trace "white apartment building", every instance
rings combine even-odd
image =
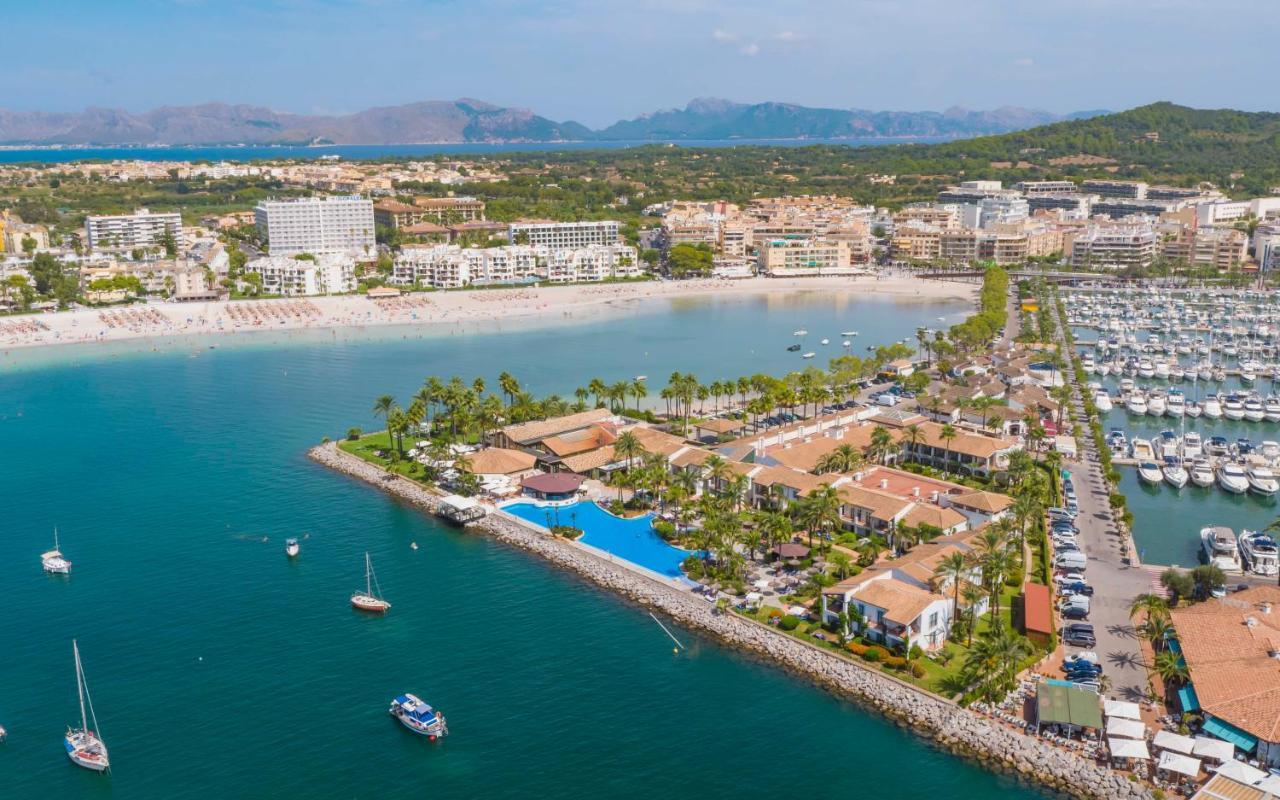
[[[109,249],[128,250],[157,246],[167,231],[171,234],[180,249],[184,243],[181,216],[178,212],[152,213],[146,208],[141,208],[128,215],[103,215],[87,217],[85,222],[86,240],[90,250]]]
[[[286,256],[307,253],[317,255],[326,254],[369,255],[375,251],[373,202],[358,195],[347,195],[262,201],[254,209],[256,226],[268,240],[268,251],[271,256]]]
[[[1028,219],[1030,213],[1027,199],[1006,194],[981,198],[976,204],[966,204],[961,207],[961,222],[966,227],[987,229],[996,224],[1016,223]]]
[[[852,267],[848,242],[802,239],[777,239],[761,242],[758,249],[758,272],[772,276],[805,276],[843,274],[852,274],[856,270]]]
[[[1280,222],[1259,225],[1254,234],[1253,239],[1254,256],[1260,271],[1267,272],[1280,269]]]
[[[1157,251],[1159,236],[1147,225],[1122,225],[1110,226],[1094,225],[1076,237],[1072,243],[1071,265],[1076,266],[1088,266],[1114,268],[1124,268],[1134,266],[1147,266],[1153,261]]]
[[[1199,204],[1195,206],[1197,224],[1204,225],[1226,224],[1251,217],[1261,219],[1265,219],[1280,216],[1280,197],[1264,197],[1238,201],[1224,200]]]
[[[517,222],[510,224],[508,234],[510,243],[533,246],[541,246],[553,248],[575,248],[596,245],[611,245],[619,242],[619,222],[611,220],[602,221],[558,222]]]
[[[1073,181],[1065,180],[1043,180],[1041,181],[1025,181],[1017,183],[1014,187],[1029,197],[1033,195],[1056,194],[1073,193],[1077,192],[1077,186]]]
[[[561,283],[598,281],[639,276],[642,272],[636,249],[630,246],[613,244],[574,248],[554,248],[517,245],[489,248],[463,248],[456,245],[406,246],[395,260],[391,282],[402,285],[427,285],[442,289],[527,283],[545,281]]]
[[[264,293],[291,296],[303,296],[348,293],[356,291],[355,261],[349,256],[338,254],[315,255],[315,260],[301,259],[285,256],[271,256],[250,261],[245,266],[245,271],[262,275],[262,289]]]

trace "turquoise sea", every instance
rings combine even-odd
[[[489,334],[347,340],[302,337],[208,350],[196,341],[158,353],[107,356],[86,348],[0,372],[4,517],[0,535],[0,579],[12,598],[0,621],[0,719],[10,737],[0,748],[0,796],[7,798],[277,798],[737,797],[1032,798],[1040,794],[932,749],[905,732],[774,668],[677,629],[688,650],[673,656],[667,636],[643,611],[519,551],[440,525],[378,492],[307,462],[305,448],[354,424],[372,425],[372,398],[388,390],[403,398],[429,374],[514,372],[534,391],[567,393],[593,375],[613,380],[647,371],[659,385],[671,370],[693,371],[706,380],[800,365],[784,348],[798,326],[818,336],[856,327],[860,344],[908,337],[918,324],[965,313],[965,306],[808,298],[675,303],[568,327],[530,326]],[[72,767],[59,737],[78,716],[70,641],[78,638],[102,733],[111,750],[113,772],[103,777]],[[391,696],[412,690],[447,713],[452,735],[434,746],[402,730],[385,712]],[[382,619],[350,610],[347,597],[362,581],[366,550],[393,609]],[[74,569],[70,578],[43,575],[38,564],[56,524]],[[291,563],[281,551],[286,536],[303,536],[301,556]]]

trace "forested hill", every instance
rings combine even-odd
[[[962,174],[966,178],[1035,179],[1041,177],[1113,176],[1185,184],[1207,181],[1236,192],[1264,194],[1280,182],[1280,113],[1202,110],[1161,102],[1123,112],[1085,119],[1060,122],[1022,131],[934,145],[915,145],[856,152],[850,160],[868,169],[910,174]]]

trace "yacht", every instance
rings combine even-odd
[[[1220,399],[1216,396],[1210,395],[1203,400],[1202,409],[1203,414],[1206,418],[1213,419],[1217,419],[1223,417],[1223,411]]]
[[[406,693],[393,699],[388,712],[411,731],[417,734],[427,736],[430,741],[435,741],[439,738],[448,735],[447,723],[443,714],[414,695]]]
[[[1123,378],[1119,384],[1120,391],[1122,395],[1132,393],[1136,387],[1135,382],[1130,378]]]
[[[1182,447],[1182,456],[1185,461],[1193,461],[1203,456],[1203,441],[1201,436],[1198,432],[1192,431],[1186,433],[1183,438]]]
[[[42,567],[45,572],[52,574],[70,574],[72,563],[64,557],[59,548],[58,537],[58,533],[55,526],[55,544],[53,549],[41,554]]]
[[[1264,416],[1267,421],[1274,422],[1280,422],[1280,398],[1270,394],[1264,401]]]
[[[300,551],[300,546],[297,538],[287,538],[285,545],[285,551],[287,556],[291,558],[296,557]]]
[[[799,343],[795,343],[790,345],[785,349],[789,352],[796,352],[801,351],[802,347]]]
[[[1136,392],[1130,395],[1126,403],[1126,407],[1129,413],[1136,415],[1145,415],[1148,410],[1147,402],[1144,396]]]
[[[1137,372],[1138,376],[1145,378],[1153,378],[1155,374],[1155,370],[1154,366],[1150,360],[1145,358],[1139,361]]]
[[[1175,417],[1181,417],[1185,414],[1186,408],[1185,398],[1180,391],[1172,391],[1169,395],[1166,401],[1166,407],[1165,412],[1168,416]]]
[[[1280,459],[1280,443],[1273,440],[1263,440],[1258,448],[1258,453],[1269,462],[1273,463]]]
[[[1280,488],[1275,476],[1271,469],[1263,466],[1253,466],[1246,470],[1246,475],[1251,492],[1265,496],[1273,496]]]
[[[793,332],[793,336],[801,337],[807,335],[808,331],[803,329],[799,329],[794,331]]]
[[[1226,378],[1226,371],[1221,367],[1215,367],[1211,374],[1211,379],[1216,382],[1223,382]]]
[[[1173,486],[1178,489],[1185,487],[1189,479],[1189,475],[1186,469],[1174,458],[1168,456],[1161,470],[1162,476],[1165,482]]]
[[[358,610],[380,613],[387,611],[392,605],[381,597],[372,566],[370,556],[366,552],[366,588],[363,592],[357,591],[351,595],[351,605]]]
[[[1170,378],[1175,381],[1183,381],[1187,376],[1187,371],[1179,364],[1175,364],[1170,371]]]
[[[1222,404],[1224,417],[1231,420],[1240,420],[1244,418],[1244,404],[1236,395],[1229,395]]]
[[[1261,422],[1265,417],[1265,411],[1263,403],[1259,400],[1255,398],[1249,398],[1244,401],[1244,415],[1246,420],[1253,422]]]
[[[1135,437],[1132,442],[1132,455],[1134,459],[1141,461],[1148,461],[1154,459],[1154,453],[1151,442],[1146,439]]]
[[[1185,412],[1186,416],[1193,418],[1197,418],[1201,416],[1203,409],[1200,403],[1194,401],[1186,403]]]
[[[1100,390],[1095,394],[1094,401],[1095,406],[1100,413],[1108,413],[1114,408],[1109,395],[1105,390]]]
[[[1154,363],[1154,377],[1163,380],[1168,380],[1171,374],[1170,367],[1167,362],[1162,360]]]
[[[1209,487],[1215,482],[1215,476],[1212,467],[1207,460],[1200,459],[1194,462],[1189,475],[1191,482],[1200,487]]]
[[[816,353],[811,351],[802,354],[802,358],[807,359],[811,359],[815,357]]]
[[[78,729],[69,727],[64,737],[64,745],[67,755],[74,764],[86,769],[102,773],[109,769],[109,758],[107,749],[97,732],[98,726],[84,676],[77,642],[73,639],[73,648],[81,716],[81,725]],[[88,725],[91,718],[93,722],[93,728]]]
[[[858,331],[854,330],[850,330],[846,331],[842,331],[841,334],[844,337],[854,337],[858,336]]]
[[[1140,461],[1138,467],[1138,474],[1140,479],[1146,483],[1154,485],[1162,482],[1163,478],[1162,472],[1160,466],[1153,461]]]
[[[1240,377],[1243,382],[1252,383],[1256,380],[1257,374],[1255,365],[1251,364],[1245,364],[1241,366]]]
[[[1147,414],[1153,416],[1163,416],[1167,409],[1167,402],[1165,396],[1157,392],[1152,394],[1147,400]]]
[[[831,342],[828,338],[824,338],[820,340],[820,344],[823,345],[827,345]]]
[[[1237,573],[1241,572],[1240,558],[1238,544],[1234,532],[1229,528],[1221,526],[1212,526],[1201,529],[1202,546],[1208,563],[1219,567],[1225,573]]]
[[[1240,465],[1233,463],[1223,463],[1218,472],[1218,482],[1221,488],[1231,493],[1238,494],[1244,494],[1249,488],[1249,482],[1245,471]]]
[[[1212,373],[1212,366],[1207,362],[1203,362],[1197,368],[1197,377],[1201,380],[1210,380]]]
[[[1243,530],[1239,540],[1239,545],[1244,567],[1256,574],[1267,576],[1273,576],[1280,572],[1280,549],[1274,539],[1264,531],[1253,531]]]

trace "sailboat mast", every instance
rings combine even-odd
[[[88,730],[85,702],[85,697],[82,667],[77,642],[73,639],[73,648],[76,671],[78,695],[82,719],[82,730]]]
[[[371,560],[369,555],[366,551],[366,595],[372,596],[372,581],[371,577],[372,575]]]

